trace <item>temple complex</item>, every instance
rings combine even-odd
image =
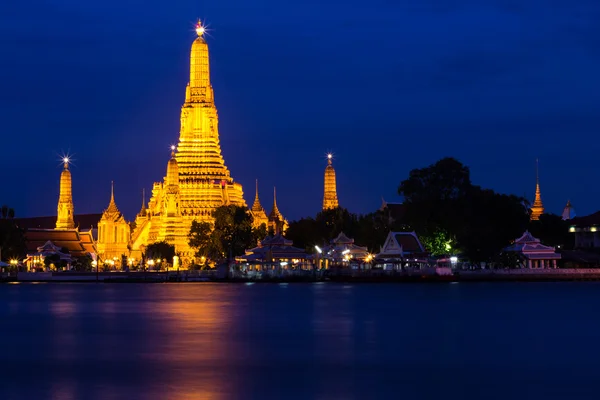
[[[75,229],[74,218],[74,207],[72,197],[72,180],[69,168],[69,163],[70,161],[68,157],[63,157],[63,164],[64,166],[60,178],[60,191],[57,212],[56,229],[58,230]]]
[[[209,56],[207,44],[203,36],[206,31],[199,21],[196,27],[197,37],[191,46],[190,61],[190,76],[185,95],[185,101],[181,110],[179,144],[172,148],[172,154],[167,166],[167,173],[163,181],[154,184],[151,198],[147,207],[136,217],[136,226],[131,239],[132,255],[141,253],[148,244],[163,240],[173,244],[184,259],[192,257],[193,253],[188,244],[187,236],[193,220],[212,222],[212,211],[219,206],[228,205],[246,206],[241,185],[233,180],[221,154],[218,130],[218,118],[214,100],[214,93],[210,81]]]
[[[338,202],[336,186],[336,178],[335,171],[332,165],[332,153],[327,155],[328,160],[328,164],[325,169],[324,180],[324,189],[323,206],[323,210],[333,209],[339,206]]]
[[[114,195],[114,184],[111,183],[111,198],[108,206],[104,211],[98,225],[98,232],[97,249],[99,257],[103,260],[113,259],[116,258],[121,259],[121,256],[129,254],[128,246],[130,238],[130,227],[128,222],[126,221],[116,205]]]
[[[63,160],[63,168],[60,179],[60,191],[57,210],[57,215],[53,224],[52,217],[28,218],[17,220],[17,226],[24,230],[27,256],[23,263],[30,269],[43,267],[45,256],[57,254],[60,259],[70,264],[74,259],[88,255],[95,259],[97,251],[93,236],[93,230],[98,221],[97,216],[93,214],[76,217],[74,213],[74,205],[72,195],[72,181],[69,169],[70,159],[66,156]],[[87,230],[81,231],[79,226],[82,222]],[[75,219],[78,222],[76,226]]]
[[[536,184],[535,197],[534,202],[531,208],[531,214],[530,219],[533,221],[537,221],[542,214],[544,213],[544,209],[541,197],[540,187],[539,180],[539,169],[536,162]]]

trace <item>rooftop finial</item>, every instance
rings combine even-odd
[[[332,161],[333,155],[330,153],[328,153],[327,156],[328,161],[328,165],[332,165]]]
[[[111,181],[111,203],[114,202],[114,181]]]
[[[199,37],[200,37],[205,33],[205,29],[200,19],[198,19],[198,20],[195,27],[196,32]]]
[[[171,156],[174,157],[175,155],[176,146],[175,145],[171,145],[170,147],[171,151]]]
[[[68,156],[64,156],[66,157],[63,157],[64,169],[68,169],[68,168],[70,161],[69,157]]]

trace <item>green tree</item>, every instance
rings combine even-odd
[[[529,219],[528,211],[524,205],[521,197],[496,193],[491,190],[473,186],[465,202],[464,223],[455,231],[458,245],[463,251],[463,255],[475,262],[489,261],[498,256],[502,249],[526,230]]]
[[[58,271],[63,269],[63,268],[67,266],[67,262],[63,260],[61,260],[60,256],[57,254],[51,254],[51,255],[44,257],[44,264],[47,269],[51,269],[53,264],[54,270]]]
[[[202,256],[216,261],[224,259],[229,260],[238,255],[244,254],[245,250],[255,245],[257,241],[266,236],[266,227],[264,224],[257,228],[252,228],[253,220],[252,216],[247,208],[233,205],[217,207],[212,214],[214,221],[214,225],[206,222],[193,222],[188,237],[188,242],[190,246],[196,250],[196,255],[200,257]]]
[[[356,215],[351,213],[346,209],[338,206],[337,208],[324,210],[317,214],[315,220],[319,235],[319,240],[323,243],[328,243],[337,236],[340,232],[344,232],[348,237],[354,237],[358,230],[358,220]]]
[[[253,245],[253,231],[252,227],[253,219],[247,208],[233,205],[217,207],[212,214],[215,220],[214,230],[215,234],[215,238],[220,244],[226,258],[230,261],[235,256],[244,254],[245,250]]]
[[[173,258],[175,255],[175,247],[171,244],[165,241],[160,241],[151,244],[147,246],[145,254],[148,259],[156,259],[165,260],[168,262],[172,262]]]
[[[358,245],[366,246],[370,252],[375,253],[379,252],[387,236],[390,231],[408,231],[412,229],[402,221],[396,220],[391,217],[389,209],[385,208],[359,217],[357,223],[357,231],[353,238]]]
[[[267,227],[265,223],[263,223],[258,227],[253,228],[252,233],[252,240],[254,244],[256,244],[266,238],[267,234],[268,234]]]
[[[305,248],[307,252],[312,253],[314,250],[314,246],[318,244],[322,244],[318,230],[316,221],[312,218],[308,217],[309,218],[302,218],[299,220],[290,222],[286,233],[286,237],[291,240],[292,240],[295,247]]]
[[[92,264],[93,260],[91,256],[92,255],[87,254],[85,255],[77,258],[74,263],[73,266],[76,271],[84,272],[88,272],[92,271]]]
[[[414,229],[434,254],[443,252],[446,244],[450,244],[450,252],[461,252],[473,262],[489,261],[497,256],[504,247],[525,230],[528,220],[528,214],[522,198],[512,195],[499,194],[490,190],[471,185],[469,169],[453,158],[445,158],[428,167],[411,171],[408,179],[400,183],[399,192],[405,199],[407,223]]]
[[[0,208],[0,260],[9,260],[13,258],[22,259],[26,256],[26,245],[24,231],[18,227],[14,219],[15,213],[13,209],[5,205]]]
[[[195,257],[203,257],[214,260],[218,259],[222,257],[223,251],[221,247],[221,243],[217,240],[217,235],[213,233],[213,225],[208,222],[198,222],[194,220],[192,223],[188,237],[189,246],[196,249]]]

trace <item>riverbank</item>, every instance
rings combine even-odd
[[[429,271],[383,271],[379,270],[361,271],[300,271],[296,273],[263,274],[245,275],[233,274],[229,276],[223,272],[219,274],[216,270],[190,272],[186,271],[152,272],[64,272],[20,273],[16,276],[0,276],[0,282],[8,283],[21,282],[71,282],[134,283],[175,283],[198,282],[247,283],[313,283],[317,282],[358,283],[423,283],[482,282],[548,282],[571,281],[600,281],[600,269],[549,269],[547,270],[495,270],[455,271],[451,274],[440,275]]]

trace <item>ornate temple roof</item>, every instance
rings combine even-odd
[[[258,186],[258,180],[256,180],[256,192],[254,202],[251,209],[252,213],[256,216],[256,215],[260,215],[262,217],[267,218],[266,213],[264,209],[260,203],[259,197]]]
[[[540,243],[540,239],[533,237],[533,236],[527,229],[520,238],[515,239],[515,243],[522,244]]]
[[[260,246],[258,247],[273,246],[291,246],[293,245],[293,241],[285,238],[282,234],[276,234],[271,236],[267,236],[265,239],[260,242]]]
[[[269,219],[272,220],[276,220],[283,221],[284,219],[283,215],[282,215],[278,209],[276,199],[276,189],[274,186],[273,197],[273,207],[269,215]]]
[[[415,255],[424,255],[426,252],[424,246],[422,245],[415,232],[390,232],[383,245],[380,252],[375,258],[402,258],[407,256],[411,257]]]
[[[91,235],[91,232],[80,232],[76,230],[30,229],[25,232],[26,244],[28,254],[32,254],[37,252],[39,247],[43,246],[49,241],[59,248],[66,248],[72,256],[81,256],[87,253],[96,253]]]
[[[516,239],[514,244],[504,248],[504,251],[522,253],[527,259],[559,259],[561,258],[560,254],[555,253],[555,248],[549,246],[543,245],[539,239],[534,237],[529,231],[525,231],[522,236]]]
[[[124,219],[123,215],[119,210],[114,199],[114,184],[115,183],[111,182],[111,198],[108,207],[104,211],[102,215],[101,221],[118,221]]]
[[[342,244],[352,244],[354,243],[354,239],[351,239],[347,237],[344,233],[345,232],[340,232],[338,236],[330,241],[332,242],[330,243],[339,245]]]
[[[247,261],[267,261],[270,259],[307,259],[308,255],[303,249],[292,246],[293,242],[279,234],[268,236],[255,248],[247,250],[245,255],[240,257],[236,257],[237,259]]]

